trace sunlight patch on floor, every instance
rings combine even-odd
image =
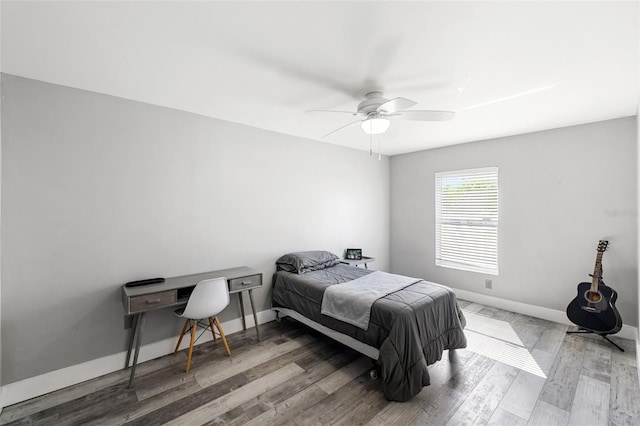
[[[467,322],[467,326],[465,329],[465,333],[468,343],[467,349],[473,352],[541,377],[546,379],[546,375],[527,348],[523,346],[522,342],[515,331],[508,322],[490,318],[470,312],[464,312]]]
[[[494,319],[489,317],[472,312],[465,311],[464,313],[467,323],[465,330],[473,331],[499,339],[503,341],[512,343],[516,345],[523,346],[523,343],[515,331],[508,322],[501,320]]]

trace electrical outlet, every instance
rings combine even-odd
[[[490,289],[492,289],[492,280],[490,279],[485,279],[485,288]]]

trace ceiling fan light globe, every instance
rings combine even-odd
[[[361,125],[364,132],[371,135],[380,134],[386,132],[390,125],[390,120],[384,118],[378,117],[376,118],[372,118],[362,121]]]

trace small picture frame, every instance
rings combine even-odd
[[[345,258],[351,260],[361,260],[362,258],[362,249],[348,248],[345,251]]]

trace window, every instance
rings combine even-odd
[[[498,275],[498,167],[441,172],[435,174],[436,220],[436,265],[440,266]]]

